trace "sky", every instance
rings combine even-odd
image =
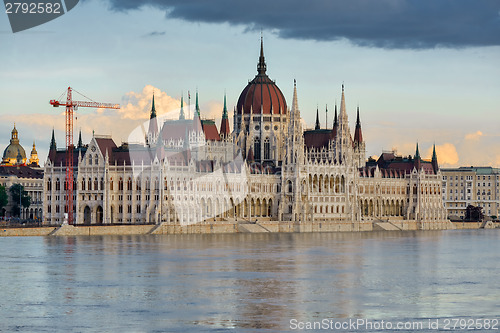
[[[378,156],[383,151],[394,150],[403,155],[414,154],[417,141],[423,158],[430,158],[434,143],[441,167],[474,166],[500,166],[500,2],[495,0],[345,0],[257,0],[253,1],[207,0],[81,0],[72,10],[52,21],[25,31],[12,33],[6,13],[0,14],[0,151],[8,145],[12,128],[16,124],[21,142],[28,154],[35,140],[41,163],[46,161],[52,128],[59,148],[64,147],[64,109],[50,107],[49,100],[59,98],[69,86],[96,101],[122,104],[120,110],[78,108],[75,123],[75,142],[80,129],[84,142],[89,143],[92,133],[112,135],[117,144],[127,140],[130,133],[148,117],[153,93],[158,114],[175,117],[182,94],[186,102],[190,91],[192,105],[198,89],[202,117],[220,120],[225,92],[229,110],[233,110],[240,93],[255,75],[262,31],[268,76],[278,84],[290,106],[293,92],[293,79],[297,80],[299,108],[306,124],[312,128],[319,107],[321,125],[325,126],[325,109],[328,104],[328,127],[332,126],[334,105],[340,101],[342,83],[345,87],[347,111],[353,133],[358,105],[368,156]],[[86,100],[76,93],[73,99]]]

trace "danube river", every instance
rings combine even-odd
[[[57,237],[8,237],[0,239],[0,331],[43,332],[154,332],[246,331],[253,332],[295,331],[316,324],[335,332],[343,324],[341,331],[386,331],[382,324],[421,322],[423,327],[419,331],[437,331],[427,325],[438,322],[440,328],[459,328],[460,322],[484,326],[491,320],[491,328],[499,329],[500,309],[500,230],[334,233],[127,236]],[[379,325],[374,328],[346,326],[356,320]]]

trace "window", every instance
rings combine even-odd
[[[98,165],[99,162],[98,155],[97,153],[95,156],[95,165]]]
[[[255,160],[260,160],[261,158],[261,142],[259,137],[256,137],[254,140],[254,156]]]
[[[267,160],[271,158],[270,155],[270,142],[269,138],[266,138],[264,141],[264,159]]]

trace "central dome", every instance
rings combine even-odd
[[[274,81],[269,78],[266,73],[266,67],[263,49],[263,42],[261,38],[261,47],[259,61],[257,68],[258,73],[254,79],[247,85],[240,95],[237,104],[237,113],[240,114],[242,113],[247,114],[253,113],[254,114],[286,114],[287,108],[285,97]]]

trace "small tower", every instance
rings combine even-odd
[[[220,133],[221,139],[225,141],[229,138],[230,134],[230,130],[228,116],[226,101],[226,94],[224,94],[224,104],[222,117],[220,129]]]
[[[79,132],[79,138],[77,148],[81,148],[79,149],[83,148],[82,136],[81,135],[81,129]]]
[[[158,137],[158,131],[157,116],[155,106],[154,94],[153,92],[152,103],[152,109],[151,107],[149,126],[148,132],[146,138],[146,145],[151,146],[155,145]]]
[[[183,96],[181,96],[181,104],[180,109],[179,120],[185,120],[185,115],[183,107]]]
[[[31,152],[30,158],[29,162],[30,161],[29,165],[33,167],[39,167],[39,159],[37,153],[37,151],[35,145],[35,141],[33,141],[33,146]]]
[[[340,109],[340,114],[338,118],[338,123],[336,143],[336,148],[337,161],[343,163],[347,162],[352,155],[352,151],[353,147],[352,142],[352,138],[350,132],[348,121],[348,118],[346,110],[346,106],[344,90],[344,86],[342,83],[342,93]]]
[[[315,123],[315,130],[320,130],[319,114],[319,111],[317,106],[316,122]]]
[[[435,148],[435,143],[433,146],[433,151],[431,163],[433,168],[434,174],[437,174],[439,170],[438,162],[437,157],[436,151]]]
[[[365,153],[366,155],[365,146],[365,142],[364,144],[362,133],[360,120],[359,113],[359,105],[357,108],[357,117],[355,130],[354,141],[354,145],[355,161],[357,165],[358,168],[363,166],[363,163],[365,159]]]
[[[419,172],[422,166],[421,156],[420,156],[418,144],[417,142],[416,146],[416,150],[414,158],[414,167],[416,168],[417,172]]]
[[[55,137],[54,128],[52,131],[52,136],[50,145],[50,149],[48,150],[57,150],[57,147]]]

